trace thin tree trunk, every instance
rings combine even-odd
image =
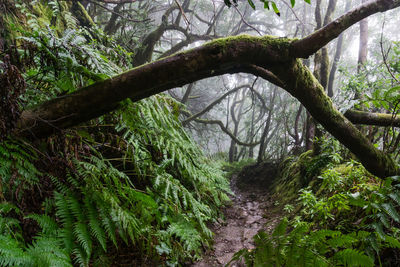
[[[368,50],[368,18],[364,18],[366,19],[361,20],[359,24],[360,26],[360,33],[359,50],[358,61],[357,72],[360,73],[361,69],[365,64],[367,60]],[[362,0],[363,4],[367,2],[367,0]]]
[[[237,137],[241,118],[243,105],[245,100],[244,91],[241,99],[233,102],[231,108],[231,114],[232,120],[234,124],[234,129],[233,134],[236,138]],[[235,142],[236,141],[232,140],[231,141],[229,152],[229,162],[232,162],[236,160],[237,151],[237,147]],[[239,107],[237,115],[236,116],[235,108],[239,103]],[[238,95],[240,95],[238,91],[235,96],[235,100],[236,100]]]
[[[268,112],[268,115],[263,132],[261,137],[259,151],[257,159],[257,163],[260,164],[262,161],[264,156],[265,150],[267,144],[266,140],[269,132],[270,130],[271,122],[273,113],[273,109],[277,91],[277,87],[274,87],[271,98],[270,99],[270,105],[269,103],[270,108]]]
[[[334,94],[334,83],[337,66],[341,56],[344,37],[344,33],[343,33],[341,34],[340,34],[337,41],[336,50],[335,54],[330,73],[328,83],[328,91],[327,89],[328,96],[332,98]],[[352,0],[347,0],[346,2],[345,11],[347,12],[350,8]]]

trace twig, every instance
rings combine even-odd
[[[400,82],[395,76],[391,70],[389,65],[387,61],[387,55],[389,52],[391,48],[390,46],[386,54],[383,47],[383,34],[385,22],[385,17],[382,24],[382,27],[380,39],[380,48],[384,64],[385,64],[387,70],[391,76],[396,82],[398,85]]]
[[[242,22],[250,28],[254,30],[261,36],[262,36],[262,33],[256,28],[248,23],[245,19],[243,15],[237,7],[238,6],[234,5],[233,6],[238,13],[241,17]]]
[[[190,23],[181,5],[178,1],[179,0],[175,0],[175,2],[179,8],[183,17],[184,17],[184,19],[188,27],[190,24]]]

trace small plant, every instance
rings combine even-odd
[[[290,214],[291,213],[294,211],[294,206],[290,204],[286,204],[283,209],[284,211]]]
[[[339,187],[343,185],[343,181],[342,177],[336,170],[332,169],[327,169],[322,172],[322,173],[318,178],[322,179],[323,181],[321,188],[321,189],[325,189],[325,188],[330,192],[331,192],[338,189]]]

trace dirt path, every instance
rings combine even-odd
[[[207,252],[202,260],[192,265],[194,267],[225,266],[231,259],[235,252],[243,248],[250,249],[254,248],[253,241],[253,237],[259,230],[264,229],[268,231],[276,224],[279,219],[278,215],[269,213],[273,206],[273,202],[269,197],[268,192],[262,191],[260,187],[256,185],[249,185],[244,188],[239,189],[236,184],[236,178],[233,177],[231,187],[235,194],[232,198],[232,205],[225,208],[224,212],[226,220],[216,224],[211,227],[215,234],[213,250]],[[244,266],[243,264],[236,263],[230,266]]]

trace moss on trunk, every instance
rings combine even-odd
[[[276,67],[272,70],[280,79],[286,81],[286,90],[299,100],[319,123],[359,158],[365,168],[373,174],[379,177],[385,177],[397,174],[399,170],[392,158],[376,148],[357,128],[334,107],[329,97],[325,94],[324,89],[311,73],[307,67],[302,64],[300,60],[294,60],[293,62]]]

